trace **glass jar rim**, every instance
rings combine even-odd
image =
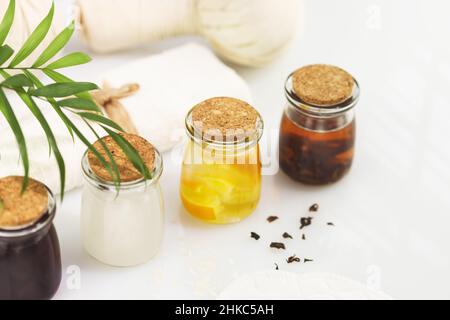
[[[204,136],[202,133],[195,129],[192,118],[192,114],[195,107],[193,107],[188,113],[185,119],[185,126],[188,137],[194,141],[198,143],[203,143],[216,148],[222,148],[233,147],[231,148],[248,147],[253,146],[259,142],[263,134],[264,130],[264,122],[260,113],[256,110],[257,116],[257,120],[256,127],[254,131],[254,134],[246,136],[242,139],[238,140],[230,140],[225,139],[225,141],[206,138]]]
[[[48,195],[48,203],[47,208],[44,214],[37,220],[27,224],[16,227],[0,227],[0,238],[15,238],[27,236],[38,232],[47,226],[53,221],[56,211],[56,200],[53,194],[49,188],[44,185],[47,191]]]
[[[150,179],[146,179],[143,177],[132,181],[122,182],[118,185],[113,181],[104,180],[94,173],[89,164],[88,155],[89,149],[85,151],[85,152],[82,158],[81,165],[84,178],[93,186],[100,189],[104,191],[112,191],[117,192],[117,190],[123,191],[136,189],[145,186],[145,187],[153,184],[160,180],[163,170],[163,159],[161,153],[154,147],[155,156],[154,169],[150,173],[151,177]]]
[[[352,95],[346,100],[338,104],[332,105],[317,105],[305,102],[299,97],[295,93],[293,89],[293,83],[292,83],[294,72],[288,76],[288,77],[285,83],[285,94],[288,101],[292,105],[301,111],[313,116],[322,117],[333,116],[338,115],[344,113],[349,110],[353,109],[357,104],[359,100],[360,92],[360,88],[359,84],[355,78],[353,78],[354,84]]]

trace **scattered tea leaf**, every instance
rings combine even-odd
[[[270,245],[271,248],[281,249],[285,250],[286,248],[284,244],[285,243],[276,242],[272,242]]]
[[[308,226],[311,225],[312,221],[313,218],[311,217],[302,217],[300,220],[300,225],[301,223],[300,229],[304,229],[303,228]]]
[[[270,223],[276,220],[278,220],[278,217],[276,216],[269,216],[267,219],[268,222]]]
[[[279,267],[277,263],[274,263],[275,267],[275,270],[279,270]]]
[[[305,234],[302,234],[302,240],[306,240],[306,238]]]
[[[310,212],[317,212],[319,210],[319,206],[316,202],[315,204],[311,205],[309,209]]]
[[[257,233],[253,232],[251,232],[251,238],[256,239],[254,240],[259,240],[260,238],[260,237]]]
[[[305,257],[304,262],[305,263],[312,262],[315,260],[311,259],[306,259]]]
[[[293,238],[289,233],[285,232],[284,234],[283,232],[283,236],[282,234],[283,238],[287,239],[288,238],[293,239]]]
[[[299,262],[301,261],[300,258],[299,259],[296,255],[292,255],[294,256],[291,256],[286,260],[288,264],[295,262]]]
[[[330,222],[328,222],[327,225],[330,226],[335,226],[334,223]]]

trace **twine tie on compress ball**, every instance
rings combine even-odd
[[[133,83],[124,85],[118,88],[112,88],[109,84],[105,82],[100,90],[93,92],[92,96],[95,102],[99,105],[109,118],[122,127],[125,132],[135,134],[139,134],[138,131],[126,109],[120,100],[136,93],[140,88],[139,84]]]

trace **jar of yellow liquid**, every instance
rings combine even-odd
[[[223,224],[239,222],[252,213],[255,209],[259,201],[261,188],[261,167],[260,154],[258,142],[263,132],[263,121],[258,112],[246,102],[233,98],[221,97],[207,100],[195,106],[188,114],[186,118],[186,127],[189,138],[186,148],[182,167],[180,192],[182,201],[186,210],[195,217],[210,223]]]

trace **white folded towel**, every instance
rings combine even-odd
[[[174,146],[184,134],[184,118],[188,109],[205,99],[215,96],[232,96],[251,102],[249,89],[245,82],[232,70],[219,61],[209,50],[199,45],[190,44],[131,63],[110,72],[101,77],[102,81],[106,80],[113,86],[120,86],[127,83],[139,83],[142,89],[133,96],[122,100],[141,135],[156,145],[159,150],[166,151]],[[49,157],[47,140],[37,121],[14,93],[7,95],[16,112],[27,140],[30,162],[30,175],[48,185],[55,193],[59,193],[59,171],[54,157]],[[48,121],[52,127],[66,163],[66,191],[82,185],[80,159],[87,148],[79,141],[73,142],[65,126],[52,109],[44,103],[39,103]],[[0,115],[0,177],[10,175],[22,175],[23,171],[15,138],[5,120]],[[72,116],[73,121],[81,128],[83,133],[93,142],[94,137],[81,121]]]

